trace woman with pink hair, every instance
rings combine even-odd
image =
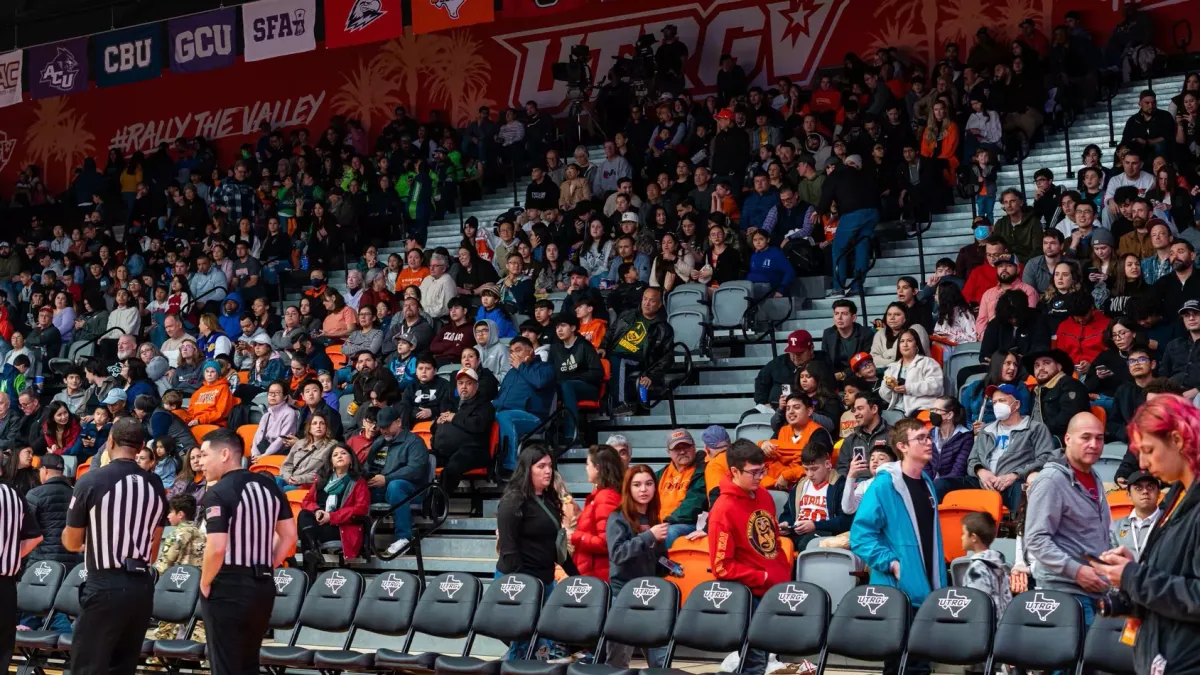
[[[1106,552],[1092,566],[1119,592],[1112,596],[1111,615],[1128,616],[1124,636],[1134,636],[1134,664],[1137,673],[1171,673],[1200,672],[1200,554],[1200,491],[1192,489],[1195,476],[1200,470],[1200,409],[1178,395],[1161,395],[1151,398],[1137,410],[1128,426],[1131,451],[1137,455],[1140,469],[1171,485],[1162,505],[1162,513],[1145,546],[1138,563],[1124,546]]]

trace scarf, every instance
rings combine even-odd
[[[345,496],[354,482],[350,478],[349,473],[340,476],[332,473],[323,489],[326,495],[334,500],[334,507],[326,510],[330,511],[335,511],[340,507]]]

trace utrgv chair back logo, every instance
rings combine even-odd
[[[1040,621],[1046,622],[1049,618],[1060,606],[1059,602],[1051,598],[1047,598],[1040,592],[1036,592],[1033,599],[1025,602],[1025,610],[1038,616]]]
[[[859,605],[867,609],[871,615],[876,615],[878,609],[884,606],[888,600],[888,596],[880,593],[873,587],[866,587],[857,600]]]
[[[938,599],[938,607],[947,611],[954,617],[957,618],[961,612],[969,606],[971,601],[968,597],[962,595],[956,590],[950,589],[945,596]]]
[[[568,83],[551,81],[551,64],[567,61],[571,47],[584,43],[591,49],[595,82],[607,76],[615,57],[633,55],[635,41],[644,33],[658,34],[667,23],[677,26],[679,38],[689,48],[689,59],[685,69],[688,90],[700,98],[715,93],[720,54],[731,53],[753,84],[766,86],[784,75],[801,84],[809,84],[849,0],[789,0],[763,3],[752,0],[717,0],[713,4],[693,3],[564,25],[558,25],[496,36],[495,40],[515,57],[509,101],[515,106],[531,100],[552,111],[564,106]]]

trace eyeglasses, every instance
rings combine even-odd
[[[1129,365],[1135,365],[1146,364],[1150,362],[1150,358],[1145,356],[1141,356],[1137,357],[1132,357],[1126,360]]]
[[[741,469],[740,472],[747,475],[755,480],[759,480],[766,475],[767,471],[766,467],[763,466],[756,469]]]
[[[931,442],[931,436],[927,433],[923,433],[916,436],[911,437],[908,441],[909,444],[925,444]]]
[[[1113,331],[1112,336],[1114,339],[1127,337],[1133,334],[1132,331],[1124,330],[1120,331]]]

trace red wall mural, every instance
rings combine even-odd
[[[387,42],[312,52],[194,74],[170,74],[148,81],[24,103],[0,109],[0,191],[8,192],[21,166],[39,164],[51,190],[62,190],[83,158],[93,155],[102,166],[108,147],[144,151],[181,136],[203,135],[215,141],[222,159],[229,159],[241,144],[255,141],[261,120],[286,129],[305,125],[317,136],[335,113],[359,118],[370,134],[385,125],[394,106],[404,104],[421,116],[435,108],[455,123],[466,123],[484,103],[496,108],[533,100],[552,111],[561,110],[567,88],[551,78],[551,64],[566,60],[572,45],[588,44],[597,78],[606,74],[614,56],[631,55],[637,36],[675,23],[691,54],[687,71],[690,89],[700,96],[713,92],[719,54],[731,52],[756,83],[768,84],[781,75],[806,83],[818,67],[838,64],[847,50],[864,53],[881,46],[898,46],[912,59],[926,63],[937,60],[946,41],[957,40],[966,56],[979,26],[992,28],[998,36],[1015,37],[1019,20],[1029,16],[1046,32],[1069,10],[1079,10],[1093,36],[1105,36],[1121,19],[1123,0],[705,0],[593,1],[582,9],[534,19],[507,20],[439,33],[403,36]],[[1150,0],[1139,4],[1153,16],[1161,45],[1170,45],[1170,28],[1178,19],[1200,17],[1200,0]]]

